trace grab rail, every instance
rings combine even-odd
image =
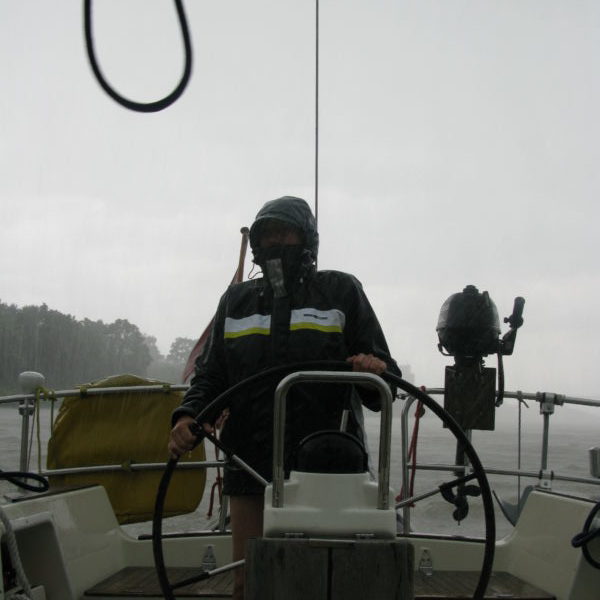
[[[285,414],[286,410],[286,400],[289,389],[294,385],[300,383],[345,383],[365,385],[378,391],[382,402],[379,447],[379,460],[378,509],[384,510],[389,508],[390,455],[391,435],[392,396],[389,386],[378,376],[372,373],[354,372],[340,372],[307,371],[293,373],[282,379],[275,390],[274,413],[273,462],[273,482],[272,507],[283,507]]]

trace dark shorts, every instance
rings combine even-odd
[[[223,493],[230,496],[247,495],[262,495],[264,492],[264,486],[252,476],[241,468],[234,465],[227,465],[224,470],[224,476]]]
[[[262,495],[264,491],[264,485],[244,469],[230,460],[224,468],[224,476],[223,493],[230,496],[241,495]],[[273,461],[271,445],[266,443],[261,446],[255,444],[247,444],[243,449],[239,449],[235,454],[269,483],[272,481]],[[292,444],[285,448],[284,469],[286,479],[289,475],[290,468],[293,458]]]
[[[223,493],[230,496],[241,495],[262,495],[264,492],[264,485],[254,477],[241,467],[230,461],[226,466],[224,470],[224,476]],[[256,454],[254,457],[244,456],[243,459],[247,464],[269,482],[272,480],[272,459],[263,457],[259,458]]]

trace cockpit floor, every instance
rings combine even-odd
[[[162,597],[155,569],[151,567],[128,567],[109,577],[84,593],[87,597]],[[416,572],[414,584],[415,600],[466,600],[471,598],[479,577],[478,572],[450,571],[437,571],[429,577]],[[509,598],[513,600],[554,600],[553,596],[505,572],[497,572],[492,574],[485,597],[487,599]],[[233,589],[233,571],[216,575],[206,580],[177,589],[177,597],[217,598],[230,597]],[[200,574],[201,568],[168,568],[167,572],[171,583]],[[368,598],[368,590],[365,590],[365,598]]]

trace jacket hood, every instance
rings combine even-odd
[[[250,230],[250,243],[253,253],[255,253],[259,242],[261,225],[265,220],[274,219],[284,222],[299,228],[302,232],[304,236],[304,248],[309,251],[313,262],[316,262],[318,252],[319,238],[317,228],[316,220],[309,206],[306,201],[300,198],[291,196],[286,196],[267,202],[258,212]]]

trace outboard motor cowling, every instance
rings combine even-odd
[[[523,323],[522,314],[525,300],[520,297],[515,298],[512,316],[503,319],[511,329],[500,339],[500,325],[497,308],[487,291],[481,292],[473,285],[467,285],[462,292],[451,295],[442,305],[436,329],[439,341],[438,348],[442,354],[454,357],[454,365],[445,367],[444,396],[444,408],[464,430],[495,430],[495,409],[502,403],[504,391],[503,356],[513,354],[517,330]],[[467,516],[469,508],[467,496],[478,495],[479,489],[459,484],[456,495],[444,495],[445,499],[455,505],[454,518],[459,521]],[[484,357],[496,353],[498,360],[498,387],[496,390],[496,369],[485,366]],[[460,444],[456,447],[456,465],[466,465],[464,449]],[[456,469],[455,475],[461,476],[464,471]]]
[[[436,330],[438,334],[440,351],[444,348],[449,355],[464,357],[481,357],[497,353],[499,348],[500,323],[496,306],[489,296],[487,291],[480,293],[474,285],[467,285],[462,292],[451,295],[443,304],[440,313]]]

